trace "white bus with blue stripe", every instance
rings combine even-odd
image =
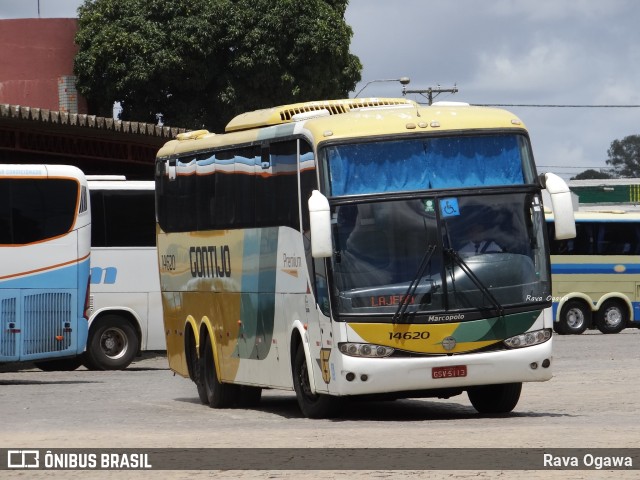
[[[125,176],[113,175],[98,176],[88,175],[88,179],[91,201],[93,223],[92,234],[92,255],[89,333],[86,352],[83,359],[84,366],[92,370],[118,370],[127,368],[140,352],[149,350],[164,351],[166,347],[162,322],[162,309],[156,245],[155,204],[155,185],[153,181],[127,180]]]
[[[617,333],[628,327],[640,327],[640,213],[612,208],[606,211],[575,211],[576,238],[567,240],[553,240],[553,215],[547,215],[552,269],[554,330],[561,334],[580,334],[589,329],[597,329],[603,333]]]
[[[26,165],[0,164],[0,363],[33,362],[44,370],[75,369],[81,364],[80,357],[85,348],[88,329],[87,316],[90,261],[91,214],[87,182],[83,172],[74,166],[52,165]]]

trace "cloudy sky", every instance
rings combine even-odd
[[[412,80],[407,89],[422,90],[431,87],[458,88],[458,94],[441,94],[435,100],[455,100],[478,104],[501,104],[518,115],[530,130],[539,171],[553,171],[567,178],[589,168],[605,168],[608,148],[613,140],[640,133],[640,3],[636,0],[448,0],[350,0],[345,18],[354,30],[351,50],[363,63],[362,81],[356,92],[372,80],[391,79],[406,76]],[[73,17],[82,0],[0,0],[0,18],[38,17],[38,4],[41,17]],[[400,96],[402,91],[398,82],[374,82],[367,86],[360,96]],[[411,95],[414,100],[426,102],[426,97]]]

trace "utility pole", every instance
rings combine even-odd
[[[456,84],[451,88],[441,88],[438,84],[438,86],[434,88],[430,87],[428,89],[410,90],[403,90],[403,95],[410,94],[419,94],[426,97],[428,100],[428,105],[432,105],[435,97],[441,93],[457,93],[458,91]]]

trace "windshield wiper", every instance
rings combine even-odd
[[[414,277],[413,277],[405,294],[400,301],[397,309],[392,319],[393,323],[404,323],[404,319],[406,318],[406,311],[415,292],[426,269],[428,264],[436,249],[436,245],[429,245],[426,250],[422,258],[419,266]]]
[[[457,251],[451,248],[449,248],[444,250],[454,261],[460,268],[472,281],[481,292],[486,295],[489,300],[492,304],[499,316],[504,316],[504,308],[490,291],[470,268],[466,262],[461,258]]]

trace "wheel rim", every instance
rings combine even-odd
[[[584,313],[578,308],[571,308],[567,313],[566,318],[566,322],[568,326],[572,329],[576,329],[581,328],[585,321]]]
[[[120,359],[125,355],[129,347],[129,341],[125,332],[118,328],[113,327],[105,330],[100,339],[100,345],[105,355],[111,359]]]
[[[606,309],[603,316],[604,322],[607,327],[617,327],[622,321],[622,312],[616,307],[611,307]]]

